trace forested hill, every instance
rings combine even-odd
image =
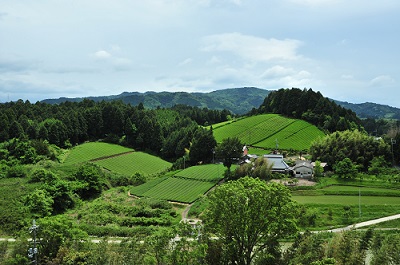
[[[134,106],[135,106],[142,102],[145,108],[154,109],[158,107],[165,108],[169,108],[175,105],[186,105],[194,107],[205,108],[216,110],[221,110],[225,109],[230,111],[235,114],[245,114],[254,108],[258,108],[270,91],[253,87],[243,87],[241,88],[234,88],[219,90],[207,93],[170,92],[147,92],[143,93],[135,92],[125,92],[119,95],[108,96],[90,97],[86,98],[96,102],[107,101],[120,100],[125,103],[129,103]],[[57,99],[47,99],[42,101],[43,103],[56,104],[62,103],[67,101],[74,102],[81,102],[84,98],[61,98]]]
[[[350,129],[361,129],[361,121],[353,111],[340,106],[329,99],[323,96],[320,92],[316,92],[311,89],[305,89],[303,90],[296,88],[290,89],[282,89],[270,93],[265,99],[262,105],[257,109],[252,111],[253,114],[262,113],[273,113],[285,115],[285,116],[305,120],[315,125],[324,130],[331,132],[338,131],[342,131]]]
[[[339,101],[335,100],[335,102],[339,105],[351,110],[357,113],[358,117],[363,118],[373,118],[378,119],[382,118],[391,119],[395,119],[400,120],[400,109],[386,105],[383,105],[369,102],[357,104],[346,102]]]

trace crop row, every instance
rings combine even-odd
[[[100,142],[91,142],[82,144],[75,147],[70,151],[66,158],[64,162],[66,164],[73,164],[86,162],[97,158],[110,156],[130,151],[134,151],[132,149],[117,145]]]
[[[195,180],[171,177],[164,180],[146,191],[139,194],[135,188],[131,189],[131,193],[140,196],[149,197],[158,199],[188,203],[192,202],[201,196],[205,193],[215,185],[215,183]]]
[[[222,179],[225,168],[222,164],[209,164],[205,165],[197,166],[190,167],[186,169],[181,171],[174,176],[178,177],[203,181],[207,181],[215,183]]]
[[[132,175],[137,172],[145,175],[149,175],[161,172],[165,170],[171,166],[172,164],[158,157],[150,155],[146,153],[140,152],[134,152],[132,153],[126,154],[105,159],[96,161],[95,163],[113,172],[125,175]]]
[[[275,148],[277,142],[279,144],[279,148],[289,150],[289,149],[298,150],[308,149],[310,146],[312,141],[319,137],[325,135],[319,129],[309,123],[302,120],[291,119],[274,114],[264,114],[262,115],[252,116],[214,129],[214,135],[217,141],[220,142],[225,138],[230,137],[237,137],[244,143],[266,149]]]

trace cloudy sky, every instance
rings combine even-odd
[[[12,0],[0,0],[0,102],[21,99],[33,102],[47,98],[113,95],[123,92],[167,91],[206,92],[227,88],[250,86],[273,90],[281,88],[311,88],[328,97],[353,103],[372,102],[400,107],[400,15],[400,1],[396,0],[184,0]]]

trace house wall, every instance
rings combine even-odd
[[[298,167],[294,169],[294,171],[295,177],[300,178],[312,178],[313,174],[313,169],[308,167]]]

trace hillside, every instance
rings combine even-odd
[[[278,143],[278,149],[291,150],[297,150],[299,151],[308,149],[312,141],[319,137],[323,137],[325,134],[316,127],[305,121],[301,120],[288,118],[275,114],[262,114],[219,124],[213,125],[213,132],[217,142],[221,142],[223,138],[232,137],[237,137],[244,143],[248,145],[265,149],[274,149]]]
[[[235,114],[244,114],[248,112],[253,108],[258,108],[270,91],[252,87],[245,87],[241,88],[235,88],[219,90],[207,93],[168,92],[147,92],[143,93],[135,92],[125,92],[119,95],[92,97],[85,98],[98,102],[105,101],[120,100],[125,103],[135,106],[142,102],[146,108],[153,109],[158,107],[167,108],[180,104],[203,108],[215,109],[219,110],[226,109]],[[57,104],[68,101],[73,102],[81,102],[84,98],[61,98],[57,99],[46,99],[41,102],[52,104]]]
[[[142,102],[146,108],[153,109],[159,107],[163,107],[167,108],[179,104],[184,104],[189,106],[221,110],[226,109],[235,114],[246,114],[254,108],[259,108],[263,102],[265,97],[273,90],[268,90],[252,87],[244,87],[242,88],[233,88],[217,90],[212,92],[204,93],[172,92],[127,92],[117,95],[90,97],[85,98],[98,102],[105,101],[120,100],[135,106]],[[330,99],[337,104],[343,107],[351,110],[355,112],[359,118],[368,118],[366,117],[400,119],[400,109],[376,103],[365,103],[357,104]],[[46,99],[41,102],[52,104],[57,104],[68,101],[73,102],[81,102],[84,98],[69,98],[64,97],[56,99]]]
[[[353,111],[357,114],[358,117],[363,118],[374,118],[378,119],[380,118],[391,119],[395,119],[400,120],[400,109],[386,105],[383,105],[369,102],[357,104],[346,102],[338,101],[334,100],[337,104],[345,108],[349,109]]]

